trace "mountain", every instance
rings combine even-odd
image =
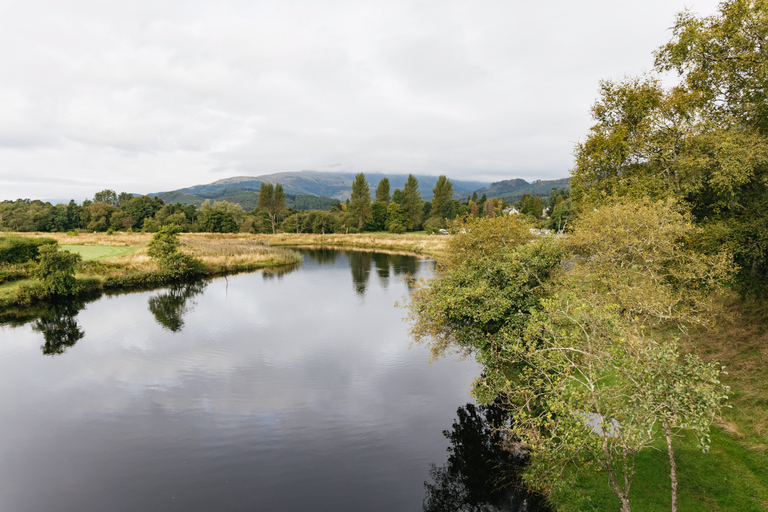
[[[536,196],[543,197],[548,197],[554,187],[562,189],[570,188],[570,177],[556,180],[537,180],[530,183],[522,179],[512,179],[493,183],[489,186],[480,189],[476,191],[479,197],[483,194],[490,198],[498,198],[505,199],[510,203],[517,201],[526,193]]]
[[[147,195],[160,197],[166,203],[200,204],[206,199],[236,202],[251,210],[256,203],[261,183],[281,183],[287,195],[306,196],[314,196],[342,201],[350,197],[355,173],[331,173],[312,171],[278,173],[253,177],[244,176],[221,179],[209,184],[197,185],[172,191],[153,193]],[[391,191],[397,188],[402,189],[407,179],[407,175],[372,173],[366,175],[373,197],[379,181],[385,177],[389,178]],[[485,182],[452,180],[456,198],[465,198],[475,190],[489,184]],[[421,194],[424,199],[430,199],[438,176],[415,175],[418,180]]]

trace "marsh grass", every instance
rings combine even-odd
[[[282,233],[274,235],[260,235],[265,241],[274,246],[318,246],[383,250],[429,256],[440,258],[445,254],[449,237],[444,235],[432,235],[411,233],[407,234],[380,233],[344,234],[308,234]]]

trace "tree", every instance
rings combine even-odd
[[[117,196],[114,190],[109,189],[105,189],[95,194],[93,199],[93,203],[104,203],[113,206],[117,206]]]
[[[418,180],[413,174],[409,174],[402,192],[402,205],[410,222],[410,229],[416,230],[421,225],[422,215],[422,201],[419,189]]]
[[[178,239],[178,235],[181,229],[177,226],[169,225],[161,228],[154,235],[148,246],[147,254],[158,262],[161,268],[174,280],[202,275],[204,272],[204,265],[200,260],[180,250],[181,243]]]
[[[216,209],[208,209],[205,213],[200,221],[200,228],[211,233],[215,232],[220,233],[235,233],[238,231],[238,227],[232,214],[232,213]]]
[[[765,51],[766,23],[768,16],[768,3],[762,0],[727,0],[720,4],[718,14],[704,18],[696,18],[689,10],[678,14],[673,30],[672,40],[656,52],[656,67],[661,71],[675,70],[682,77],[685,88],[697,92],[697,103],[701,104],[722,123],[742,123],[764,135],[768,135],[768,58]]]
[[[442,209],[444,205],[452,200],[454,191],[451,181],[444,175],[440,175],[433,190],[432,207],[432,216],[442,215]]]
[[[82,259],[79,254],[61,250],[60,252],[57,244],[47,244],[38,246],[39,260],[39,266],[34,272],[34,276],[41,280],[45,295],[56,296],[68,296],[76,294],[78,290],[77,282],[75,278],[75,267]]]
[[[267,212],[269,218],[272,225],[273,234],[276,233],[276,227],[279,219],[285,209],[286,197],[281,184],[274,184],[262,182],[259,193],[258,208]]]
[[[764,184],[768,178],[768,104],[766,97],[768,58],[763,50],[768,3],[762,1],[730,0],[720,4],[718,15],[698,19],[687,11],[677,16],[671,41],[656,52],[656,71],[677,71],[681,81],[671,88],[664,88],[659,79],[651,76],[601,84],[600,97],[591,111],[596,122],[585,141],[577,146],[575,167],[572,180],[577,208],[586,203],[601,201],[602,194],[636,197],[648,195],[659,199],[672,196],[691,204],[693,214],[705,231],[700,240],[702,251],[714,252],[726,240],[740,269],[736,279],[737,288],[744,295],[763,295],[768,287],[768,191]]]
[[[385,177],[381,179],[377,187],[375,195],[375,201],[384,203],[385,205],[389,204],[390,200],[390,184],[389,179]]]
[[[353,223],[357,226],[358,229],[362,229],[371,216],[371,202],[369,186],[365,177],[364,173],[358,173],[355,178],[352,185],[352,191],[348,210],[353,219]]]
[[[438,267],[438,275],[430,281],[422,281],[410,297],[411,332],[417,342],[426,343],[435,357],[453,351],[473,355],[483,366],[483,374],[475,382],[473,393],[482,404],[500,400],[513,418],[507,428],[511,449],[524,449],[532,455],[526,478],[532,486],[556,492],[566,466],[575,464],[588,469],[592,460],[604,469],[624,511],[628,511],[636,454],[664,434],[666,420],[677,428],[693,424],[702,433],[722,403],[723,389],[713,384],[708,392],[690,392],[713,380],[712,371],[697,363],[662,356],[671,346],[652,338],[652,328],[707,323],[714,308],[713,293],[734,271],[729,254],[701,255],[688,242],[698,233],[690,215],[679,203],[623,200],[585,211],[575,224],[573,236],[563,245],[548,237],[533,238],[519,216],[501,216],[467,223],[465,232],[451,237],[448,260]],[[670,364],[645,368],[652,355]],[[679,419],[672,420],[662,403],[673,404]],[[684,392],[659,383],[679,379]]]

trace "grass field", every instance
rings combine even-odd
[[[709,361],[715,360],[727,368],[727,375],[722,375],[722,381],[731,387],[729,403],[731,407],[723,410],[711,433],[711,449],[709,453],[699,451],[691,435],[675,439],[680,512],[755,512],[768,510],[768,307],[764,304],[742,302],[732,297],[725,300],[724,312],[713,327],[693,330],[680,340],[683,347]],[[669,463],[664,442],[654,448],[641,452],[637,459],[637,472],[630,496],[633,510],[655,512],[670,511]],[[601,511],[612,512],[620,508],[619,501],[609,487],[607,474],[581,474],[576,485],[555,498],[556,508],[559,512]]]
[[[138,250],[138,247],[117,246],[95,245],[60,245],[61,249],[80,254],[84,261],[108,258],[125,254]]]

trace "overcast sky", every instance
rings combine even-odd
[[[378,0],[175,1],[153,0],[1,0],[0,9],[0,199],[33,198],[81,200],[104,188],[141,193],[170,190],[234,176],[301,170],[441,174],[454,178],[494,181],[513,178],[554,179],[568,176],[574,144],[584,137],[591,122],[589,111],[601,79],[618,79],[652,69],[652,51],[668,40],[675,13],[686,7],[703,16],[716,12],[716,0],[648,0],[641,2],[602,0],[533,2],[514,0]]]

